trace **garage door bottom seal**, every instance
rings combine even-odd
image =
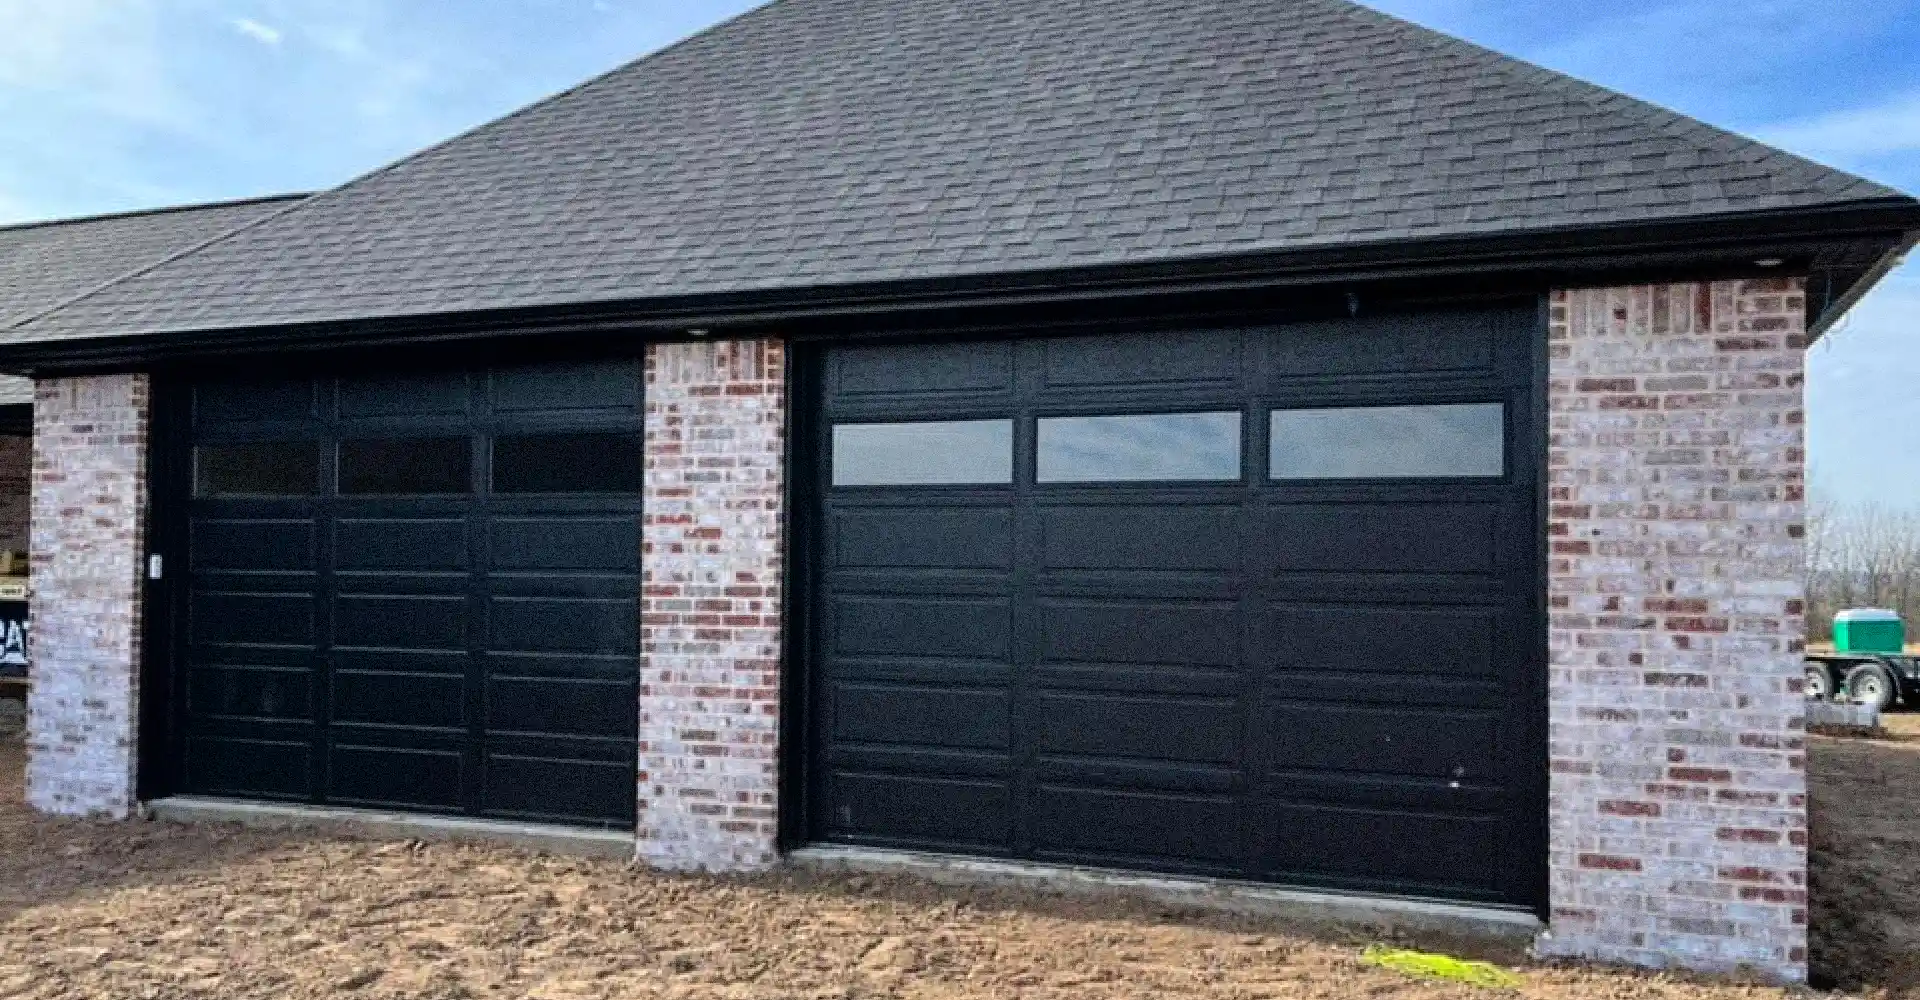
[[[382,837],[509,844],[558,854],[631,860],[635,853],[635,834],[630,831],[406,813],[341,807],[270,803],[197,796],[173,796],[144,803],[146,813],[156,819],[173,822],[232,822],[261,827],[318,827]]]
[[[1118,869],[1051,865],[936,853],[815,844],[789,852],[786,861],[799,867],[914,876],[945,885],[1001,884],[1034,889],[1122,895],[1216,911],[1314,923],[1352,924],[1528,941],[1546,927],[1533,913],[1515,909],[1405,898],[1291,888],[1240,880],[1149,874]]]

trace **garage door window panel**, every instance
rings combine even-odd
[[[1241,477],[1241,414],[1237,412],[1046,417],[1038,420],[1038,482],[1045,483],[1238,481]]]
[[[194,493],[201,497],[234,496],[312,496],[319,492],[320,445],[311,441],[270,441],[203,445],[194,449]]]
[[[837,487],[878,486],[1008,485],[1013,479],[1013,423],[1009,419],[895,423],[847,423],[834,426],[832,437],[832,484]]]
[[[497,494],[554,493],[638,494],[642,488],[644,462],[642,437],[635,433],[573,432],[497,436],[493,444],[493,489]]]
[[[1269,455],[1271,479],[1280,480],[1439,478],[1498,478],[1505,474],[1505,416],[1503,403],[1480,403],[1274,410],[1271,414]]]
[[[347,440],[339,444],[339,491],[345,495],[401,495],[465,493],[471,490],[472,448],[467,437],[431,437]]]

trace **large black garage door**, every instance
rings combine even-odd
[[[641,376],[637,362],[388,376],[201,383],[189,391],[190,439],[182,442],[186,572],[175,630],[177,788],[197,793],[628,826],[634,823],[642,443]]]
[[[1545,767],[1531,309],[1134,336],[835,348],[818,358],[817,498],[814,518],[808,822],[812,838],[1533,906],[1542,896]]]

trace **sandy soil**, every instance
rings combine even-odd
[[[1418,981],[1358,963],[1365,931],[1316,929],[1167,911],[1141,902],[1075,900],[1039,894],[940,888],[908,880],[786,876],[741,880],[662,876],[615,863],[556,858],[502,848],[372,841],[222,827],[61,822],[35,817],[20,806],[19,744],[0,741],[0,998],[409,997],[959,998],[1363,997],[1402,1000],[1468,997],[1474,988]],[[1920,996],[1914,933],[1920,922],[1919,842],[1909,830],[1920,813],[1920,718],[1907,717],[1905,741],[1814,741],[1816,842],[1826,853],[1815,867],[1817,959],[1826,975],[1883,996]],[[1725,1000],[1789,996],[1773,988],[1580,967],[1519,964],[1525,996],[1553,1000]],[[1454,951],[1516,965],[1521,955],[1455,945]],[[1874,947],[1835,946],[1828,929],[1839,925]]]

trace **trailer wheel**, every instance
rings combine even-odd
[[[1846,682],[1848,695],[1853,701],[1873,705],[1877,710],[1884,711],[1891,707],[1895,697],[1895,688],[1893,679],[1884,666],[1876,663],[1863,663],[1849,672]]]
[[[1803,686],[1803,694],[1809,699],[1825,701],[1833,695],[1832,678],[1828,668],[1824,664],[1808,663],[1805,667],[1805,678]]]

